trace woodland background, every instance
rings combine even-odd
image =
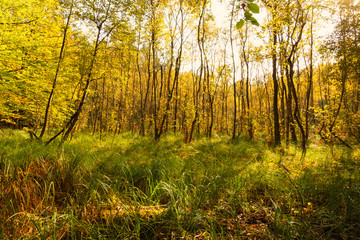
[[[61,131],[63,141],[72,133],[83,129],[93,133],[139,131],[141,135],[149,134],[158,140],[166,131],[182,132],[185,142],[191,142],[194,133],[210,137],[214,134],[228,134],[234,138],[244,134],[250,139],[258,137],[277,145],[281,142],[300,142],[303,148],[310,136],[320,135],[324,142],[338,142],[349,147],[360,140],[359,89],[360,81],[359,6],[350,1],[268,1],[258,2],[263,16],[259,27],[256,18],[258,7],[251,2],[228,1],[228,21],[221,26],[217,26],[211,8],[211,2],[187,0],[163,1],[150,0],[128,1],[113,0],[87,1],[13,1],[1,0],[0,26],[1,30],[0,41],[0,124],[4,127],[28,128],[42,137],[47,130],[52,137]],[[325,36],[323,27],[328,27],[332,32]],[[244,14],[248,21],[244,25]]]

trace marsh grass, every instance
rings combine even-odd
[[[25,132],[4,129],[0,134],[0,239],[216,239],[360,239],[360,150],[351,151],[335,146],[314,145],[309,148],[306,158],[302,160],[300,150],[293,146],[287,148],[269,149],[260,141],[231,140],[227,137],[217,137],[213,139],[198,138],[190,144],[183,144],[181,135],[167,135],[159,142],[154,142],[151,138],[129,133],[115,136],[111,135],[99,137],[81,133],[60,148],[56,142],[47,146],[31,141]]]

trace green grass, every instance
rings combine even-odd
[[[351,151],[337,146],[311,145],[305,159],[301,159],[301,151],[293,146],[282,149],[267,148],[261,141],[247,141],[243,139],[233,142],[227,137],[217,137],[213,139],[199,138],[189,144],[183,144],[181,135],[167,135],[159,142],[155,142],[149,137],[141,137],[136,134],[127,133],[116,136],[108,135],[100,141],[95,135],[79,134],[60,148],[56,142],[47,146],[30,140],[27,133],[13,130],[1,130],[0,135],[0,239],[196,239],[360,239],[360,150]]]

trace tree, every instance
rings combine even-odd
[[[93,23],[96,27],[96,37],[89,65],[87,66],[86,73],[83,77],[85,78],[85,83],[79,103],[77,105],[76,111],[72,115],[69,120],[62,129],[47,142],[48,144],[58,137],[60,134],[64,133],[62,137],[61,142],[62,143],[67,140],[67,139],[74,128],[78,120],[87,98],[90,83],[94,80],[92,75],[95,66],[95,62],[97,57],[100,45],[104,40],[108,38],[112,31],[119,25],[119,21],[116,19],[116,15],[117,11],[120,7],[119,2],[110,0],[104,0],[96,2],[89,0],[85,0],[78,5],[77,9],[80,16],[85,22],[89,22]]]
[[[339,21],[331,37],[322,48],[323,52],[327,55],[331,54],[339,60],[332,66],[333,70],[329,72],[329,77],[333,80],[330,82],[333,90],[331,95],[327,93],[328,99],[323,106],[321,125],[319,131],[320,136],[327,142],[339,141],[350,149],[350,145],[343,140],[336,125],[340,125],[345,120],[347,127],[338,127],[342,129],[348,129],[349,134],[359,141],[358,129],[359,123],[358,119],[359,93],[359,47],[358,45],[359,35],[358,31],[359,27],[359,6],[353,4],[353,1],[340,1],[337,6],[336,12],[339,16]],[[347,100],[347,96],[352,99],[351,107]],[[335,104],[328,105],[331,99]]]
[[[73,13],[73,3],[71,2],[69,7],[69,11],[67,15],[66,25],[65,26],[63,32],[63,38],[61,46],[58,60],[55,72],[55,76],[54,76],[51,90],[46,106],[44,115],[44,119],[42,129],[38,139],[41,140],[46,130],[48,122],[50,107],[55,91],[59,74],[62,61],[63,61],[63,57],[65,49],[65,46],[67,38],[67,33],[69,29],[70,21],[71,17]]]
[[[292,131],[293,141],[296,141],[295,131],[292,120],[295,119],[300,131],[302,139],[301,144],[302,149],[304,155],[306,151],[306,134],[301,116],[300,106],[300,102],[299,98],[294,82],[294,72],[295,74],[294,65],[297,60],[297,54],[299,49],[299,45],[302,39],[305,25],[307,22],[307,13],[301,3],[297,1],[293,2],[288,0],[285,10],[286,14],[285,15],[283,31],[281,33],[285,35],[285,40],[282,36],[281,41],[281,48],[282,56],[284,59],[284,63],[286,75],[288,96],[287,98],[288,114],[288,122],[291,126]],[[292,110],[292,101],[294,101],[295,110]]]
[[[197,45],[199,50],[200,60],[200,65],[197,74],[193,73],[193,78],[194,82],[193,87],[193,94],[194,112],[194,116],[191,122],[190,129],[186,132],[185,139],[186,144],[192,141],[194,131],[196,126],[199,122],[200,108],[199,110],[200,104],[200,99],[201,95],[200,94],[203,87],[203,81],[205,77],[206,72],[205,65],[204,60],[205,62],[205,52],[204,44],[206,31],[205,33],[205,20],[207,7],[208,3],[207,0],[203,0],[201,6],[199,10],[199,15],[197,29]]]
[[[62,15],[56,10],[59,6],[58,1],[47,1],[46,3],[36,0],[25,1],[19,0],[13,1],[1,1],[0,26],[1,31],[0,42],[0,58],[4,60],[0,62],[0,96],[7,101],[0,105],[0,121],[14,126],[20,127],[24,126],[36,128],[40,122],[40,114],[42,110],[41,106],[45,105],[44,99],[46,99],[48,86],[48,80],[53,73],[54,65],[53,58],[56,52],[60,38],[58,38],[62,24]],[[47,20],[52,18],[52,22]]]
[[[271,22],[270,20],[272,40],[271,46],[272,66],[272,71],[273,93],[273,106],[272,108],[273,112],[274,136],[274,145],[276,146],[280,145],[281,141],[280,131],[279,114],[278,104],[279,86],[277,76],[277,55],[278,33],[279,24],[278,20],[279,16],[278,9],[279,1],[275,0],[269,1],[263,1],[265,5],[270,12],[271,16]]]

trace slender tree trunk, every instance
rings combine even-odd
[[[192,141],[193,135],[194,129],[195,131],[196,124],[198,124],[199,112],[199,98],[200,92],[202,88],[202,82],[204,67],[204,57],[203,59],[204,52],[202,41],[204,41],[204,32],[201,32],[201,27],[204,23],[204,19],[203,18],[205,14],[206,5],[208,0],[204,0],[203,2],[202,9],[201,13],[199,17],[199,21],[197,29],[197,41],[200,53],[200,71],[199,76],[194,78],[198,78],[198,86],[194,85],[194,97],[195,115],[192,121],[190,129],[188,135],[185,140],[186,143],[190,143]]]
[[[69,28],[70,21],[72,14],[73,4],[71,4],[69,14],[67,18],[66,25],[64,29],[64,31],[62,43],[58,60],[57,66],[54,77],[52,87],[47,103],[45,111],[44,122],[41,132],[38,139],[41,140],[45,133],[47,127],[49,115],[50,108],[55,91],[60,70],[61,63],[62,61],[66,43],[67,32]]]
[[[173,130],[174,134],[177,130],[177,116],[178,108],[178,104],[179,88],[178,90],[179,86],[178,81],[176,83],[175,90],[175,94],[174,111],[173,128]]]
[[[141,36],[140,31],[139,29],[138,39],[139,43],[137,51],[136,60],[137,69],[139,82],[140,103],[140,124],[139,131],[140,135],[144,136],[145,134],[145,103],[146,99],[144,99],[143,94],[143,89],[142,78],[139,60],[140,44],[140,40]],[[147,90],[145,91],[148,91],[148,87]]]
[[[272,60],[272,69],[273,91],[273,108],[274,128],[274,145],[276,146],[280,145],[281,141],[280,136],[279,111],[278,113],[278,94],[279,90],[277,78],[277,58],[276,54],[277,36],[277,32],[274,28],[273,33],[273,39]]]
[[[233,122],[232,135],[232,139],[235,139],[236,137],[236,131],[237,125],[236,127],[237,117],[237,99],[236,94],[237,96],[236,79],[236,73],[235,58],[234,54],[233,37],[233,24],[234,18],[235,4],[235,0],[233,0],[232,5],[231,17],[230,22],[230,41],[231,47],[232,67],[232,72],[233,96],[234,107],[233,116]]]
[[[310,60],[309,73],[308,86],[306,95],[306,99],[305,118],[305,130],[306,140],[310,139],[309,138],[309,126],[310,122],[309,118],[311,118],[310,111],[312,111],[311,109],[309,112],[309,107],[311,104],[311,98],[313,90],[312,91],[313,87],[313,24],[311,20],[310,32],[311,36],[310,37]]]
[[[247,54],[245,50],[248,37],[248,26],[246,26],[244,43],[243,44],[243,56],[246,68],[246,80],[245,87],[246,107],[246,112],[245,110],[247,121],[248,139],[252,140],[254,136],[253,129],[253,125],[251,117],[250,100],[250,90],[249,92],[250,84],[250,78],[249,74],[250,70],[249,64],[249,60],[247,56]]]

